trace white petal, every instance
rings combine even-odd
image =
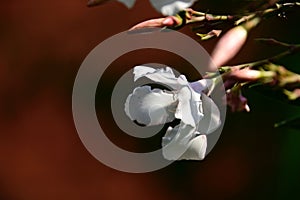
[[[180,158],[188,148],[188,145],[191,138],[193,138],[196,130],[194,127],[181,123],[181,124],[174,127],[175,128],[169,127],[165,135],[162,139],[162,146],[163,146],[162,150],[164,158],[165,158],[169,160],[176,160]]]
[[[146,74],[153,73],[157,70],[151,67],[143,66],[135,66],[134,69],[134,81],[135,81],[140,78],[146,75]]]
[[[193,89],[194,90],[198,93],[200,93],[205,90],[210,90],[211,87],[213,83],[212,79],[201,79],[201,80],[193,82],[190,83],[190,85]]]
[[[200,160],[204,159],[206,151],[207,145],[207,140],[206,135],[199,135],[195,128],[182,123],[173,128],[169,127],[165,135],[162,140],[162,146],[163,146],[162,150],[164,158],[168,160]]]
[[[198,131],[202,134],[208,134],[216,130],[221,124],[220,116],[220,112],[218,108],[211,98],[202,93],[202,97],[201,95],[202,101],[202,105],[204,116],[198,124]]]
[[[136,120],[138,123],[143,124],[148,126],[155,125],[163,124],[174,120],[174,112],[177,104],[172,93],[168,93],[158,89],[151,90],[151,87],[147,86],[141,86],[143,87],[138,87],[134,89],[133,93],[128,96],[125,105],[125,111],[128,116],[132,120]]]
[[[177,97],[178,101],[178,105],[176,110],[175,117],[182,120],[182,122],[191,126],[196,127],[196,124],[202,119],[203,115],[203,113],[201,109],[202,107],[202,103],[200,97],[201,97],[199,93],[196,93],[193,89],[188,86],[184,87],[178,91]]]
[[[117,0],[122,3],[126,6],[128,7],[126,8],[130,8],[128,9],[132,8],[135,2],[135,0]]]
[[[180,160],[203,160],[205,157],[205,155],[207,147],[207,139],[206,135],[199,135],[192,139],[188,144],[188,148],[184,154],[180,157]]]
[[[164,85],[171,88],[172,89],[176,90],[180,88],[181,87],[178,82],[178,78],[176,77],[175,76],[171,68],[168,67],[159,69],[155,69],[150,67],[140,66],[136,66],[134,69],[134,81],[135,81],[143,77],[144,77],[150,80],[155,83]]]
[[[152,5],[157,11],[162,13],[164,15],[174,15],[178,13],[178,12],[187,8],[191,6],[197,0],[150,0],[150,1]]]
[[[140,78],[145,77],[149,79],[155,83],[167,86],[177,92],[178,105],[176,109],[175,117],[182,120],[186,124],[196,127],[196,124],[200,121],[203,116],[201,100],[201,93],[195,92],[192,88],[184,75],[181,75],[177,78],[174,74],[171,68],[167,67],[164,69],[154,69],[150,67],[142,66],[136,66],[134,69],[134,77],[135,81]],[[207,85],[209,81],[202,81],[201,83]]]

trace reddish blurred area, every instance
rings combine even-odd
[[[275,159],[273,155],[269,156],[274,150],[276,146],[268,138],[268,133],[258,138],[248,133],[260,131],[271,132],[272,128],[258,128],[262,121],[256,126],[248,128],[244,133],[239,132],[257,115],[236,114],[233,120],[244,117],[244,121],[226,126],[220,141],[204,162],[177,162],[166,168],[155,172],[143,174],[130,174],[116,171],[105,166],[91,156],[80,141],[73,123],[71,103],[72,88],[76,73],[86,55],[99,43],[114,34],[124,31],[133,25],[143,20],[160,16],[150,5],[148,1],[138,1],[133,9],[129,10],[121,4],[114,2],[94,8],[87,8],[84,0],[47,1],[43,0],[37,1],[30,0],[24,1],[1,1],[0,12],[0,194],[0,199],[14,200],[63,199],[185,199],[197,198],[218,199],[246,199],[250,194],[264,191],[265,184],[256,184],[260,179],[269,179],[267,183],[272,185],[272,178],[273,171],[269,170]],[[266,119],[264,123],[272,124]],[[249,198],[256,196],[251,194]],[[208,49],[212,48],[207,44]]]

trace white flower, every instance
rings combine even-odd
[[[192,6],[193,4],[196,0],[159,0],[150,0],[150,1],[152,5],[156,10],[160,12],[164,15],[169,15],[169,16],[177,14],[180,11]]]
[[[159,12],[160,12],[164,15],[174,15],[178,13],[178,12],[187,8],[193,5],[193,3],[197,0],[150,0],[150,2],[155,9]],[[134,6],[136,0],[116,0],[119,2],[123,3],[126,7],[131,8]],[[89,0],[88,4],[89,6],[93,6],[104,3],[110,1],[108,0]]]
[[[217,129],[220,125],[220,113],[218,108],[212,100],[201,91],[207,90],[211,85],[211,80],[203,79],[197,82],[189,83],[184,75],[176,77],[171,68],[167,67],[164,69],[156,69],[144,66],[136,66],[134,69],[134,81],[141,79],[146,79],[149,84],[154,83],[164,86],[170,90],[170,91],[155,88],[151,90],[151,87],[146,85],[135,88],[132,94],[129,95],[125,104],[125,111],[129,118],[147,126],[163,124],[173,121],[175,118],[180,120],[180,124],[173,128],[169,127],[165,135],[162,140],[163,151],[163,155],[166,159],[170,160],[187,159],[200,160],[204,159],[206,151],[207,143],[206,135]]]

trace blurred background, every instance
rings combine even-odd
[[[138,0],[131,11],[118,2],[110,2],[102,6],[87,9],[85,0],[47,1],[43,0],[37,1],[32,0],[22,1],[13,0],[0,2],[0,200],[82,199],[219,199],[300,199],[300,137],[299,124],[274,129],[274,123],[300,114],[299,104],[289,102],[265,90],[250,89],[245,91],[251,109],[250,113],[228,113],[223,132],[216,146],[203,162],[176,162],[165,168],[158,171],[144,174],[132,174],[116,171],[105,166],[91,156],[80,141],[73,122],[71,105],[72,89],[76,74],[83,60],[92,49],[106,38],[125,30],[141,21],[160,16],[146,0]],[[274,17],[263,22],[252,31],[246,45],[231,64],[243,63],[268,57],[282,51],[282,49],[256,43],[252,39],[259,37],[272,38],[289,43],[300,43],[299,12],[286,13],[287,18]],[[165,55],[160,52],[148,52],[144,59],[142,52],[130,53],[112,64],[104,77],[118,77],[118,72],[144,62],[157,62],[177,66],[182,64],[172,55]],[[196,6],[199,10],[220,13],[241,12],[259,2],[246,0],[211,1],[202,0]],[[286,67],[294,71],[300,72],[300,54],[290,56],[281,61]],[[119,136],[113,134],[115,128],[108,118],[101,112],[98,119],[111,133],[115,142]],[[210,52],[218,40],[214,39],[206,42],[199,42]],[[188,26],[180,31],[198,40]],[[137,144],[128,137],[123,143],[129,145]],[[109,90],[102,97],[109,97]],[[185,73],[193,70],[188,66]],[[155,145],[161,145],[159,140]]]

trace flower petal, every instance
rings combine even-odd
[[[202,97],[201,95],[202,101],[202,105],[204,116],[198,124],[198,128],[197,130],[202,134],[208,134],[216,130],[221,124],[220,116],[220,112],[218,108],[211,98],[202,93]]]
[[[171,68],[167,67],[164,69],[155,69],[150,67],[142,66],[138,66],[134,68],[134,80],[141,79],[139,78],[145,77],[149,79],[155,83],[161,84],[169,87],[173,90],[175,90],[177,94],[175,98],[178,99],[178,105],[176,109],[175,117],[182,120],[186,124],[196,127],[196,124],[200,121],[203,116],[201,100],[201,93],[195,92],[193,88],[192,88],[184,75],[180,75],[177,79],[174,74]],[[209,85],[209,81],[200,81],[204,85]]]
[[[134,69],[134,81],[135,81],[140,78],[150,73],[153,73],[157,70],[151,67],[143,66],[135,66]]]
[[[176,160],[180,158],[187,149],[188,148],[188,144],[191,138],[193,138],[194,134],[196,130],[195,127],[190,126],[183,123],[179,123],[181,124],[174,127],[175,128],[169,127],[167,130],[165,135],[162,139],[162,146],[163,146],[162,150],[164,158],[168,159],[169,160]]]
[[[197,93],[191,88],[187,85],[178,91],[177,97],[178,101],[178,105],[176,110],[175,117],[182,120],[182,122],[193,127],[196,127],[196,124],[200,121],[203,116],[203,114],[200,109],[202,105],[201,99],[200,98],[201,94]]]
[[[199,135],[192,139],[188,144],[188,146],[189,146],[187,150],[180,158],[180,159],[187,160],[203,160],[205,157],[207,146],[207,139],[206,135]]]
[[[132,8],[135,3],[136,0],[117,0],[122,3],[126,6],[126,7],[130,9],[131,8]]]
[[[194,90],[198,93],[200,93],[205,90],[210,90],[210,88],[211,88],[213,84],[213,80],[211,79],[201,79],[201,80],[193,82],[190,83],[190,85],[193,89]]]
[[[195,128],[182,123],[174,128],[169,127],[162,141],[163,151],[163,155],[165,159],[170,160],[200,160],[204,159],[206,151],[207,145],[207,139],[205,135],[199,135]]]
[[[162,13],[164,15],[174,15],[178,13],[178,12],[187,8],[191,6],[197,0],[150,0],[150,1],[152,5],[157,11]]]
[[[128,96],[125,105],[125,111],[128,116],[132,121],[136,120],[138,123],[143,124],[148,126],[155,125],[163,124],[174,120],[174,112],[177,104],[173,94],[165,92],[159,89],[153,89],[152,91],[150,86],[141,86],[143,87],[138,87],[134,89],[133,93]]]
[[[178,78],[176,77],[175,76],[171,68],[168,67],[159,69],[155,69],[150,67],[142,66],[136,66],[134,69],[134,81],[135,81],[143,77],[144,77],[150,80],[155,83],[161,84],[171,88],[172,89],[176,90],[180,88],[179,87]]]

